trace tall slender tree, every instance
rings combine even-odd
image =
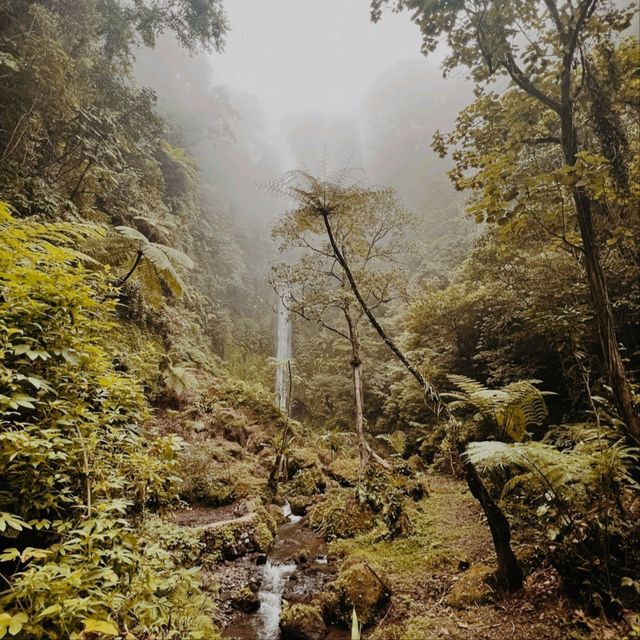
[[[342,268],[334,247],[327,238],[321,218],[313,214],[300,189],[296,195],[289,190],[300,206],[287,213],[274,232],[282,251],[288,251],[291,259],[274,266],[271,281],[289,311],[303,319],[315,322],[332,334],[348,342],[350,349],[350,364],[353,375],[355,426],[358,439],[361,473],[372,459],[386,468],[389,464],[377,454],[367,442],[364,413],[362,321],[365,311],[355,298],[346,273]],[[404,278],[398,260],[398,253],[402,245],[402,234],[408,228],[411,218],[391,189],[365,190],[352,189],[343,194],[349,201],[349,206],[335,223],[334,242],[340,253],[348,253],[358,277],[368,308],[378,310],[400,294]],[[289,186],[297,183],[320,187],[320,182],[304,172],[293,172],[284,179]]]
[[[508,520],[485,486],[474,465],[464,451],[465,443],[459,438],[460,424],[441,397],[437,388],[429,382],[394,339],[383,328],[376,315],[376,309],[361,281],[362,271],[356,269],[355,264],[336,230],[344,219],[356,219],[361,226],[368,223],[358,214],[371,211],[373,203],[370,199],[374,191],[358,186],[346,187],[339,181],[333,182],[320,180],[301,172],[293,172],[284,179],[284,189],[299,205],[296,214],[301,226],[324,229],[329,246],[325,251],[337,265],[361,311],[386,345],[422,388],[428,401],[438,417],[447,420],[449,427],[449,434],[460,454],[469,490],[481,505],[486,516],[491,532],[497,559],[496,579],[500,588],[511,591],[521,588],[523,583],[523,571],[511,547],[511,532]],[[403,224],[399,218],[398,223]]]

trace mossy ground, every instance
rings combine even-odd
[[[364,559],[380,573],[392,592],[389,606],[381,620],[362,635],[373,640],[432,640],[443,638],[458,640],[546,640],[587,639],[620,640],[626,637],[623,628],[615,623],[588,619],[563,596],[557,574],[551,569],[539,570],[528,577],[523,592],[504,596],[495,593],[481,578],[495,565],[490,536],[477,503],[469,494],[465,484],[442,476],[431,476],[430,481],[430,496],[416,503],[407,500],[406,507],[414,528],[410,536],[391,540],[382,538],[383,526],[350,539],[335,540],[329,550],[342,557]]]
[[[495,565],[490,535],[477,502],[471,497],[464,483],[436,474],[426,478],[429,496],[413,501],[406,492],[399,498],[410,523],[406,534],[391,538],[383,516],[356,500],[357,465],[354,455],[343,454],[333,461],[310,440],[292,449],[289,461],[289,481],[282,484],[278,496],[292,500],[312,498],[308,524],[324,535],[336,536],[329,552],[350,561],[365,562],[382,578],[392,594],[387,607],[376,613],[362,637],[372,640],[426,640],[444,638],[463,640],[494,640],[505,638],[515,640],[621,640],[629,636],[622,625],[589,619],[563,595],[558,575],[551,568],[540,568],[527,577],[525,590],[505,597],[493,592],[483,579]],[[270,499],[265,490],[269,470],[274,458],[273,438],[281,427],[281,419],[261,396],[246,386],[217,388],[211,383],[207,391],[178,411],[165,411],[156,417],[165,430],[181,433],[191,445],[184,459],[185,498],[199,504],[233,505],[218,508],[220,518],[234,518],[246,511],[237,508],[254,501],[264,504]],[[275,522],[251,531],[252,548],[267,549],[271,543]],[[516,546],[516,553],[524,558],[528,549]]]

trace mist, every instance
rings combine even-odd
[[[472,99],[471,85],[461,77],[442,78],[438,53],[428,59],[420,55],[420,34],[404,16],[390,15],[378,24],[371,23],[368,0],[315,2],[311,0],[278,0],[264,4],[231,0],[225,4],[230,26],[224,52],[190,56],[169,36],[162,37],[153,48],[138,51],[135,70],[138,82],[156,92],[159,110],[171,125],[176,146],[184,147],[198,162],[216,225],[226,224],[232,231],[242,255],[245,284],[268,296],[264,283],[274,248],[270,240],[270,229],[289,204],[273,196],[265,186],[292,169],[304,169],[319,176],[336,174],[346,167],[357,169],[365,182],[394,189],[419,218],[422,241],[432,244],[461,229],[464,201],[454,190],[446,174],[450,166],[429,148],[434,131],[451,129],[457,112]]]

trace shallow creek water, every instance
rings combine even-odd
[[[336,572],[335,562],[327,557],[327,547],[323,538],[305,526],[303,518],[292,514],[289,505],[285,504],[283,514],[288,520],[278,528],[275,544],[268,555],[266,563],[255,567],[261,578],[258,594],[260,606],[256,613],[250,614],[238,612],[222,633],[225,638],[236,640],[279,640],[281,636],[279,626],[283,598],[292,603],[308,601],[324,584],[332,579]],[[350,636],[346,629],[330,628],[325,640],[347,640]]]

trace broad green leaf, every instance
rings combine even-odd
[[[100,633],[111,636],[115,636],[119,635],[119,630],[113,623],[106,621],[91,618],[84,620],[84,632],[93,632]]]

